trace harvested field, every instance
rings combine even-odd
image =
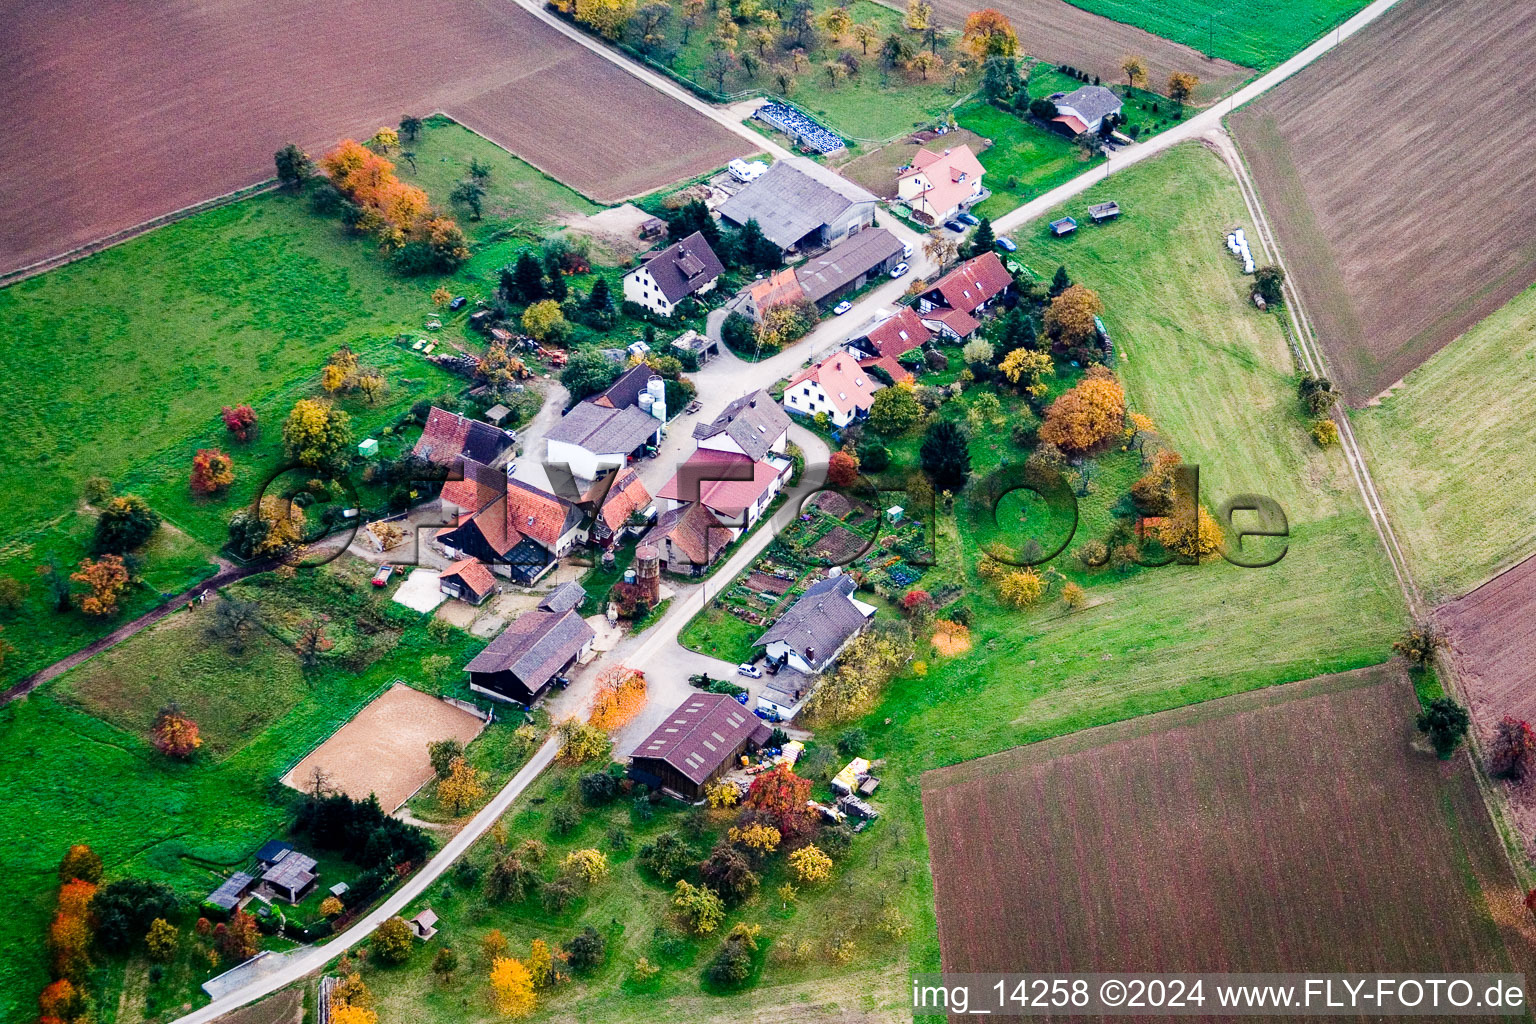
[[[293,768],[281,782],[300,791],[306,789],[314,767],[326,771],[333,788],[358,800],[376,793],[383,809],[393,812],[434,775],[428,756],[428,743],[453,737],[466,745],[479,734],[486,724],[479,718],[444,701],[398,683],[368,705]]]
[[[1485,740],[1491,737],[1497,723],[1506,715],[1525,721],[1536,721],[1536,616],[1530,611],[1536,604],[1536,556],[1532,557],[1463,597],[1438,608],[1434,616],[1448,636],[1450,657],[1468,701],[1476,730]],[[1510,786],[1508,796],[1528,854],[1536,857],[1536,786]]]
[[[292,140],[317,153],[344,135],[364,135],[397,122],[402,113],[442,110],[592,198],[613,202],[707,170],[753,149],[751,144],[679,102],[656,91],[511,3],[488,5],[461,0],[425,5],[393,0],[316,5],[297,0],[234,0],[212,5],[183,0],[145,7],[23,0],[0,15],[0,34],[11,41],[0,61],[8,101],[0,107],[0,220],[8,226],[0,245],[1,273],[271,176],[273,151]]]
[[[1216,97],[1231,91],[1254,71],[1224,60],[1210,58],[1187,46],[1158,37],[1142,29],[1093,14],[1060,0],[1001,0],[993,6],[1009,18],[1017,32],[1023,51],[1054,64],[1065,63],[1101,77],[1106,82],[1124,82],[1120,61],[1127,54],[1141,54],[1147,67],[1147,84],[1161,91],[1172,71],[1194,72],[1202,80],[1195,99]],[[934,7],[941,23],[958,29],[977,6],[969,0],[936,0]]]
[[[1232,123],[1279,235],[1295,283],[1306,301],[1336,379],[1357,406],[1387,387],[1536,280],[1536,219],[1512,214],[1536,201],[1536,136],[1507,132],[1499,119],[1466,117],[1465,89],[1446,89],[1445,82],[1495,83],[1501,109],[1526,111],[1536,100],[1536,80],[1507,72],[1523,65],[1536,39],[1536,21],[1524,5],[1482,0],[1456,4],[1406,0],[1340,48],[1233,116]]]
[[[1437,761],[1411,725],[1417,701],[1401,667],[1386,665],[1235,696],[1030,745],[924,774],[923,797],[928,833],[946,840],[930,844],[943,970],[1210,971],[1532,971],[1535,932],[1465,760]]]

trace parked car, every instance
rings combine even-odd
[[[390,564],[383,564],[378,568],[371,581],[373,586],[378,587],[383,587],[388,583],[396,568]]]
[[[979,219],[966,211],[957,215],[955,219],[965,226],[975,226],[979,224]]]
[[[909,259],[913,254],[913,249],[910,243],[903,243],[903,257]]]
[[[909,266],[906,262],[902,262],[890,271],[889,277],[894,278],[899,278],[907,273]]]
[[[851,310],[852,304],[846,300],[838,304],[833,310],[834,315],[842,315]]]
[[[1011,239],[1005,236],[998,236],[995,241],[997,247],[1002,250],[1011,253],[1016,252],[1017,246]]]
[[[944,223],[944,227],[949,230],[958,234],[963,234],[966,228],[955,218]]]
[[[737,674],[756,679],[761,678],[763,674],[761,669],[754,665],[749,663],[742,663],[737,666]]]

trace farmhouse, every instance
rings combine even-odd
[[[765,237],[784,252],[831,246],[873,224],[877,197],[827,168],[805,158],[794,157],[775,163],[766,173],[720,205],[717,211],[722,219],[740,228],[754,219]]]
[[[516,439],[515,433],[432,406],[423,432],[413,449],[414,454],[436,465],[453,468],[462,461],[492,468],[503,466],[508,459]]]
[[[603,391],[585,400],[591,404],[610,409],[641,407],[642,396],[650,394],[654,400],[658,393],[652,386],[651,381],[661,381],[660,375],[642,362],[627,370]],[[664,384],[659,385],[661,397],[664,397]]]
[[[893,315],[877,324],[864,335],[850,340],[847,351],[859,361],[860,366],[866,369],[877,366],[884,370],[896,382],[912,377],[911,373],[898,362],[899,357],[920,347],[933,339],[932,333],[913,309],[903,306]]]
[[[852,598],[858,584],[848,575],[839,575],[821,580],[811,586],[752,646],[765,647],[769,663],[809,675],[818,674],[831,664],[847,643],[864,630],[877,609]]]
[[[1107,87],[1092,85],[1085,85],[1069,93],[1056,93],[1047,98],[1056,106],[1057,115],[1051,121],[1057,130],[1070,137],[1074,137],[1085,132],[1100,133],[1106,118],[1120,113],[1122,106],[1121,100]]]
[[[936,333],[956,339],[966,339],[980,327],[980,314],[1013,287],[1013,279],[995,252],[989,252],[964,262],[920,295],[917,307],[922,322]]]
[[[589,512],[591,519],[586,528],[588,543],[603,548],[609,548],[637,528],[631,525],[631,518],[637,515],[643,516],[651,506],[651,496],[644,484],[632,468],[609,471],[605,478],[595,482],[578,503]]]
[[[487,507],[505,492],[506,476],[504,470],[488,466],[472,461],[462,461],[456,470],[450,470],[450,479],[445,482],[440,495],[440,508],[449,519],[477,512]]]
[[[841,428],[868,414],[875,393],[881,385],[868,374],[853,357],[844,352],[838,352],[801,372],[789,381],[784,396],[784,406],[788,411],[810,416],[825,413],[834,426]]]
[[[446,567],[439,576],[439,588],[442,593],[478,606],[495,591],[495,579],[492,571],[476,558],[464,558]]]
[[[636,747],[630,761],[629,775],[636,781],[692,802],[702,799],[706,787],[748,750],[765,745],[771,734],[771,728],[726,694],[699,693],[689,697],[660,725]]]
[[[711,423],[694,425],[693,434],[698,448],[742,454],[755,460],[767,457],[770,453],[783,454],[786,449],[790,419],[765,391],[759,390],[733,400]]]
[[[664,510],[670,511],[686,503],[697,502],[709,509],[722,525],[731,528],[737,534],[753,525],[779,493],[793,470],[793,463],[789,458],[776,454],[755,460],[744,454],[702,448],[696,450],[679,468],[677,473],[658,492],[657,497]]]
[[[943,223],[990,195],[982,185],[984,169],[968,144],[938,153],[921,149],[914,155],[912,165],[898,173],[897,186],[898,198],[907,203],[917,219],[931,225]]]
[[[770,274],[746,288],[741,300],[741,312],[756,322],[761,322],[769,309],[775,306],[801,302],[806,296],[794,269],[786,268]]]
[[[635,406],[611,408],[591,402],[579,402],[547,433],[548,461],[554,464],[565,464],[573,476],[582,481],[595,481],[604,471],[622,467],[656,441],[662,425],[661,420]]]
[[[484,509],[461,517],[458,525],[439,530],[435,539],[449,556],[458,559],[473,557],[491,567],[493,572],[529,586],[572,549],[577,540],[584,517],[577,505],[516,478],[504,478],[503,492]]]
[[[726,526],[703,502],[683,502],[660,515],[655,525],[643,538],[643,542],[657,547],[662,567],[669,572],[686,575],[699,575],[715,563],[737,532]]]
[[[266,868],[261,876],[257,891],[271,897],[283,899],[294,904],[301,902],[315,886],[318,876],[314,870],[318,863],[315,859],[290,848],[286,850]]]
[[[531,705],[557,677],[590,651],[596,634],[573,607],[560,613],[541,609],[523,613],[465,666],[471,689],[494,698]]]
[[[804,298],[822,307],[863,286],[872,278],[883,276],[902,261],[905,244],[883,228],[875,228],[860,233],[846,242],[808,259],[793,271]]]
[[[623,278],[623,294],[625,301],[635,303],[659,315],[670,317],[679,302],[688,297],[707,293],[713,289],[725,268],[700,231],[695,232],[647,259]]]

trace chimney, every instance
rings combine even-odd
[[[807,657],[807,662],[814,665],[816,650],[814,647],[807,647],[806,651]]]

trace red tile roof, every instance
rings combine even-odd
[[[441,466],[451,466],[462,457],[487,465],[495,461],[513,442],[512,437],[496,427],[434,406],[430,410],[423,432],[413,448],[413,453]]]
[[[761,311],[775,305],[796,302],[804,297],[804,292],[793,269],[788,268],[774,273],[751,286],[750,295],[755,308]]]
[[[923,315],[926,319],[937,321],[945,325],[962,338],[967,337],[980,327],[980,322],[967,312],[959,309],[941,308],[934,309]]]
[[[511,530],[531,538],[547,549],[553,550],[561,536],[580,520],[580,514],[572,503],[515,478],[507,478],[506,517]]]
[[[702,472],[704,477],[699,480],[697,500],[712,510],[728,515],[738,515],[771,488],[781,471],[766,461],[754,461],[744,455],[707,449],[697,449],[658,493],[658,497],[691,502],[695,496],[684,493],[683,480]],[[708,467],[721,467],[726,466],[750,466],[752,473],[751,479],[708,479]]]
[[[789,381],[786,391],[806,380],[814,380],[826,395],[828,402],[841,412],[846,413],[858,409],[868,410],[879,384],[862,371],[857,361],[845,352],[838,352],[819,363],[802,371]]]
[[[868,332],[867,337],[870,344],[881,355],[894,358],[921,346],[933,338],[913,308],[902,306],[896,315],[889,318]]]
[[[965,262],[935,284],[928,294],[937,291],[949,307],[970,313],[1012,285],[1013,279],[995,252],[989,252]]]
[[[501,498],[480,511],[462,515],[457,526],[440,531],[437,535],[452,547],[461,550],[470,550],[465,543],[470,534],[478,535],[489,550],[499,556],[504,556],[524,538],[508,521],[506,500]]]
[[[1087,125],[1079,118],[1073,115],[1064,115],[1051,119],[1055,123],[1059,123],[1063,124],[1069,128],[1074,136],[1087,131]]]
[[[442,500],[446,503],[474,512],[484,509],[505,492],[505,474],[502,470],[489,468],[473,462],[465,462],[461,464],[462,479],[445,481],[442,492]]]
[[[879,356],[879,357],[860,359],[859,366],[867,370],[876,367],[880,368],[890,375],[893,382],[915,379],[913,374],[896,360],[888,356]]]
[[[452,564],[442,571],[440,579],[455,578],[470,589],[477,597],[490,593],[495,587],[494,576],[486,566],[476,558],[466,558]]]
[[[645,508],[651,501],[651,496],[638,475],[633,469],[626,467],[608,489],[598,513],[610,533],[622,527],[632,514]],[[588,492],[595,501],[600,487],[604,482],[600,481]]]
[[[663,514],[654,528],[645,535],[644,542],[658,544],[665,538],[693,564],[706,566],[711,564],[732,539],[732,531],[723,525],[711,510],[699,502],[692,502]]]
[[[982,177],[984,169],[967,144],[939,153],[920,149],[914,156],[912,169],[899,176],[898,180],[923,173],[930,185],[921,195],[938,213],[947,212],[974,194],[973,183]]]

